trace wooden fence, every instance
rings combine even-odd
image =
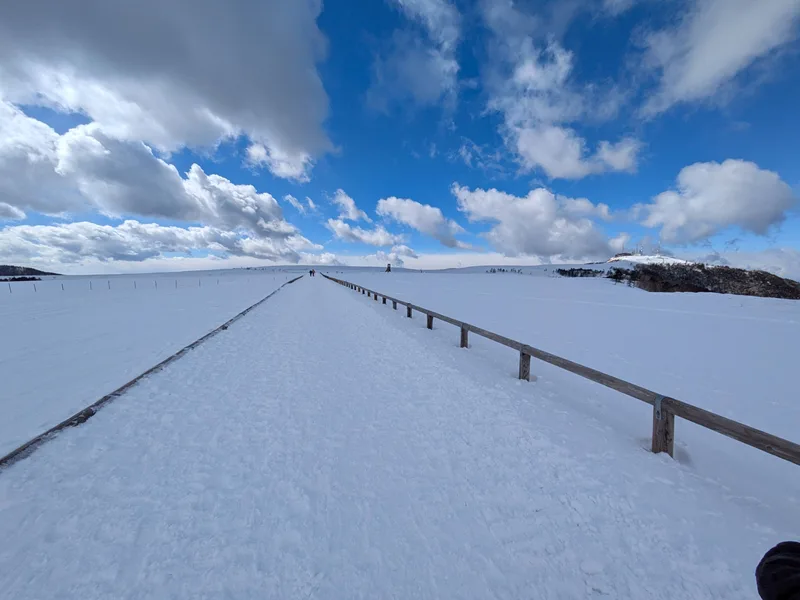
[[[652,435],[652,449],[653,453],[666,452],[672,457],[674,450],[674,419],[679,417],[800,466],[800,445],[676,399],[660,394],[626,381],[481,328],[346,281],[341,280],[322,274],[325,278],[376,300],[381,296],[383,305],[390,301],[396,311],[398,304],[406,307],[406,316],[411,319],[414,310],[426,315],[427,329],[432,329],[435,318],[460,328],[460,347],[468,348],[469,334],[473,333],[518,351],[519,355],[519,378],[529,381],[531,376],[531,358],[535,358],[630,396],[653,406]]]

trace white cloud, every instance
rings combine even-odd
[[[585,198],[580,198],[576,199],[570,198],[560,197],[561,204],[564,211],[571,216],[580,217],[585,217],[598,218],[605,221],[611,220],[611,215],[609,205],[602,203],[595,204]]]
[[[612,251],[607,237],[595,227],[593,221],[579,213],[600,214],[607,212],[602,207],[587,207],[588,200],[574,200],[556,196],[546,189],[541,188],[530,191],[525,197],[519,197],[493,189],[487,190],[479,189],[473,190],[454,183],[452,190],[458,201],[459,209],[466,214],[470,222],[487,222],[493,224],[486,237],[496,249],[509,256],[527,255],[548,259],[556,255],[566,259],[607,258]]]
[[[638,0],[603,0],[603,10],[611,16],[616,16],[620,15],[633,7]]]
[[[299,250],[322,249],[296,233],[285,239],[255,238],[243,237],[234,232],[206,226],[185,228],[142,223],[130,219],[118,225],[100,225],[89,222],[79,222],[50,225],[24,225],[10,226],[0,229],[0,258],[9,262],[33,262],[53,265],[79,263],[86,261],[107,262],[137,262],[161,257],[165,253],[178,253],[189,254],[193,251],[202,250],[233,256],[246,256],[274,261],[297,263],[301,257]]]
[[[459,159],[466,165],[471,168],[476,168],[485,171],[489,174],[502,175],[505,169],[502,164],[502,154],[500,150],[490,151],[485,146],[477,144],[472,140],[466,137],[462,137],[458,150],[449,154],[448,159],[452,161]]]
[[[616,143],[601,141],[593,153],[584,138],[570,125],[583,120],[605,120],[615,116],[624,97],[617,88],[593,85],[581,86],[574,82],[574,55],[552,39],[545,47],[538,47],[531,34],[520,28],[522,23],[516,16],[523,14],[510,4],[494,2],[485,6],[484,17],[494,33],[492,51],[493,60],[486,83],[490,94],[488,108],[501,114],[503,119],[502,133],[507,146],[512,150],[524,171],[542,170],[551,178],[579,179],[589,175],[611,171],[635,171],[640,143],[631,138],[624,138]]]
[[[378,201],[376,212],[380,215],[390,218],[413,228],[440,241],[444,246],[454,248],[469,248],[469,245],[459,241],[454,236],[464,232],[463,228],[454,221],[445,218],[441,210],[437,207],[422,204],[413,200],[390,197]]]
[[[399,256],[413,258],[418,258],[417,254],[414,250],[409,247],[405,245],[398,245],[391,248],[391,252]]]
[[[174,166],[155,156],[150,148],[141,142],[122,141],[109,136],[95,123],[77,126],[61,136],[47,126],[7,104],[0,102],[0,195],[5,203],[23,212],[32,211],[53,215],[86,211],[96,211],[114,218],[132,216],[170,219],[232,230],[243,228],[257,237],[289,237],[297,231],[283,220],[283,214],[276,200],[269,193],[259,193],[253,185],[238,185],[221,176],[206,173],[196,163],[183,178]]]
[[[625,138],[614,144],[604,141],[599,143],[596,157],[598,162],[611,170],[618,171],[634,172],[636,170],[638,154],[642,144],[638,140],[631,138]]]
[[[725,86],[759,59],[767,56],[796,38],[798,34],[797,24],[800,17],[800,2],[793,0],[694,0],[678,23],[649,35],[646,40],[646,62],[660,73],[659,87],[643,108],[644,114],[653,115],[664,111],[675,104],[712,98]]]
[[[260,143],[253,143],[246,150],[246,162],[253,166],[265,166],[277,177],[294,180],[301,183],[310,182],[310,172],[313,162],[310,155],[304,152],[289,153],[279,148],[270,148]]]
[[[636,171],[636,157],[640,144],[635,140],[626,138],[615,144],[603,141],[594,155],[588,154],[585,141],[573,129],[556,125],[532,123],[510,128],[510,137],[525,171],[540,168],[551,178],[579,179],[592,174],[597,174],[609,171]]]
[[[362,219],[369,223],[373,222],[364,211],[358,209],[352,197],[345,193],[342,189],[338,189],[333,196],[332,200],[340,209],[339,219],[344,219],[353,221],[357,221]]]
[[[25,213],[21,210],[4,202],[0,202],[0,220],[21,220],[25,218]]]
[[[290,194],[284,195],[284,200],[290,203],[296,210],[302,214],[306,214],[307,210],[305,206],[296,198]]]
[[[642,224],[648,227],[661,227],[661,239],[667,242],[683,243],[703,240],[730,227],[736,227],[760,235],[766,235],[772,226],[780,224],[784,219],[788,210],[795,206],[797,200],[791,188],[774,172],[761,169],[754,163],[740,160],[727,160],[722,163],[696,163],[682,169],[677,178],[677,189],[664,192],[655,197],[652,204],[634,206],[634,214],[643,217]]]
[[[717,264],[746,269],[767,271],[782,277],[800,281],[800,251],[794,248],[771,248],[759,251],[743,252],[728,252],[714,253],[710,255],[697,255],[688,258],[712,264]]]
[[[220,140],[243,134],[264,151],[259,155],[276,176],[302,179],[306,177],[312,158],[332,149],[323,127],[328,111],[328,100],[316,67],[326,54],[326,40],[315,22],[321,11],[321,1],[286,2],[282,0],[211,0],[200,4],[187,0],[144,0],[131,4],[75,0],[66,11],[59,0],[0,4],[0,78],[3,98],[17,104],[39,104],[65,112],[81,113],[99,125],[110,136],[128,141],[143,141],[165,152],[187,147],[213,148]]]
[[[404,236],[391,234],[383,227],[379,226],[371,230],[366,230],[359,227],[353,227],[341,219],[328,219],[326,226],[329,230],[333,232],[336,238],[344,241],[353,242],[358,242],[375,246],[390,246],[404,242]]]
[[[316,205],[311,198],[307,197],[305,198],[306,202],[306,206],[299,200],[291,194],[284,195],[284,200],[288,202],[301,214],[305,215],[309,213],[314,213],[318,211]]]
[[[320,254],[313,254],[301,253],[301,263],[305,265],[332,266],[339,266],[344,264],[335,254],[327,252]]]
[[[59,213],[72,208],[79,208],[81,204],[80,198],[75,194],[63,189],[62,177],[56,172],[59,135],[51,128],[38,120],[32,119],[10,104],[0,101],[0,199],[7,204],[23,211],[29,208],[47,213]]]
[[[461,17],[455,5],[447,0],[393,0],[392,4],[397,5],[411,22],[421,25],[425,34],[409,29],[395,31],[385,55],[376,57],[373,69],[373,82],[368,93],[368,102],[375,108],[386,110],[392,101],[408,99],[421,106],[431,106],[443,101],[450,105],[454,103],[457,95],[459,66],[455,56],[460,34]]]

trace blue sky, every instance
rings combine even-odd
[[[794,147],[800,127],[799,3],[795,0],[530,0],[385,0],[370,2],[209,2],[200,11],[186,0],[163,5],[147,0],[122,10],[111,3],[98,13],[88,0],[79,0],[67,10],[54,0],[38,1],[0,10],[0,262],[31,264],[70,273],[163,270],[268,264],[395,264],[418,268],[597,260],[635,247],[800,276],[800,223],[796,211],[800,174]]]

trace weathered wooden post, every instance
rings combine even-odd
[[[387,298],[384,296],[382,300],[382,304],[384,304],[384,306],[387,302]]]
[[[431,330],[433,329],[433,319],[434,319],[432,315],[427,315],[427,328]]]
[[[366,292],[362,287],[361,293],[362,291],[362,295],[366,294]]]
[[[530,381],[530,369],[531,355],[525,352],[525,349],[520,351],[519,368],[519,379],[521,380]]]
[[[460,331],[460,348],[468,348],[468,329],[466,325],[462,324]]]
[[[392,301],[393,309],[396,310],[397,310],[397,301],[395,300]]]
[[[656,453],[667,452],[670,457],[674,457],[674,414],[663,404],[664,396],[658,396],[654,404],[653,415],[652,453]]]
[[[407,305],[407,318],[412,318],[412,309],[411,305]]]
[[[378,296],[377,293],[373,293],[374,297],[374,299],[377,303],[378,300]]]

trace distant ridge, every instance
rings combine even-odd
[[[21,276],[44,275],[58,275],[57,273],[47,272],[32,268],[9,265],[0,265],[0,276]]]

